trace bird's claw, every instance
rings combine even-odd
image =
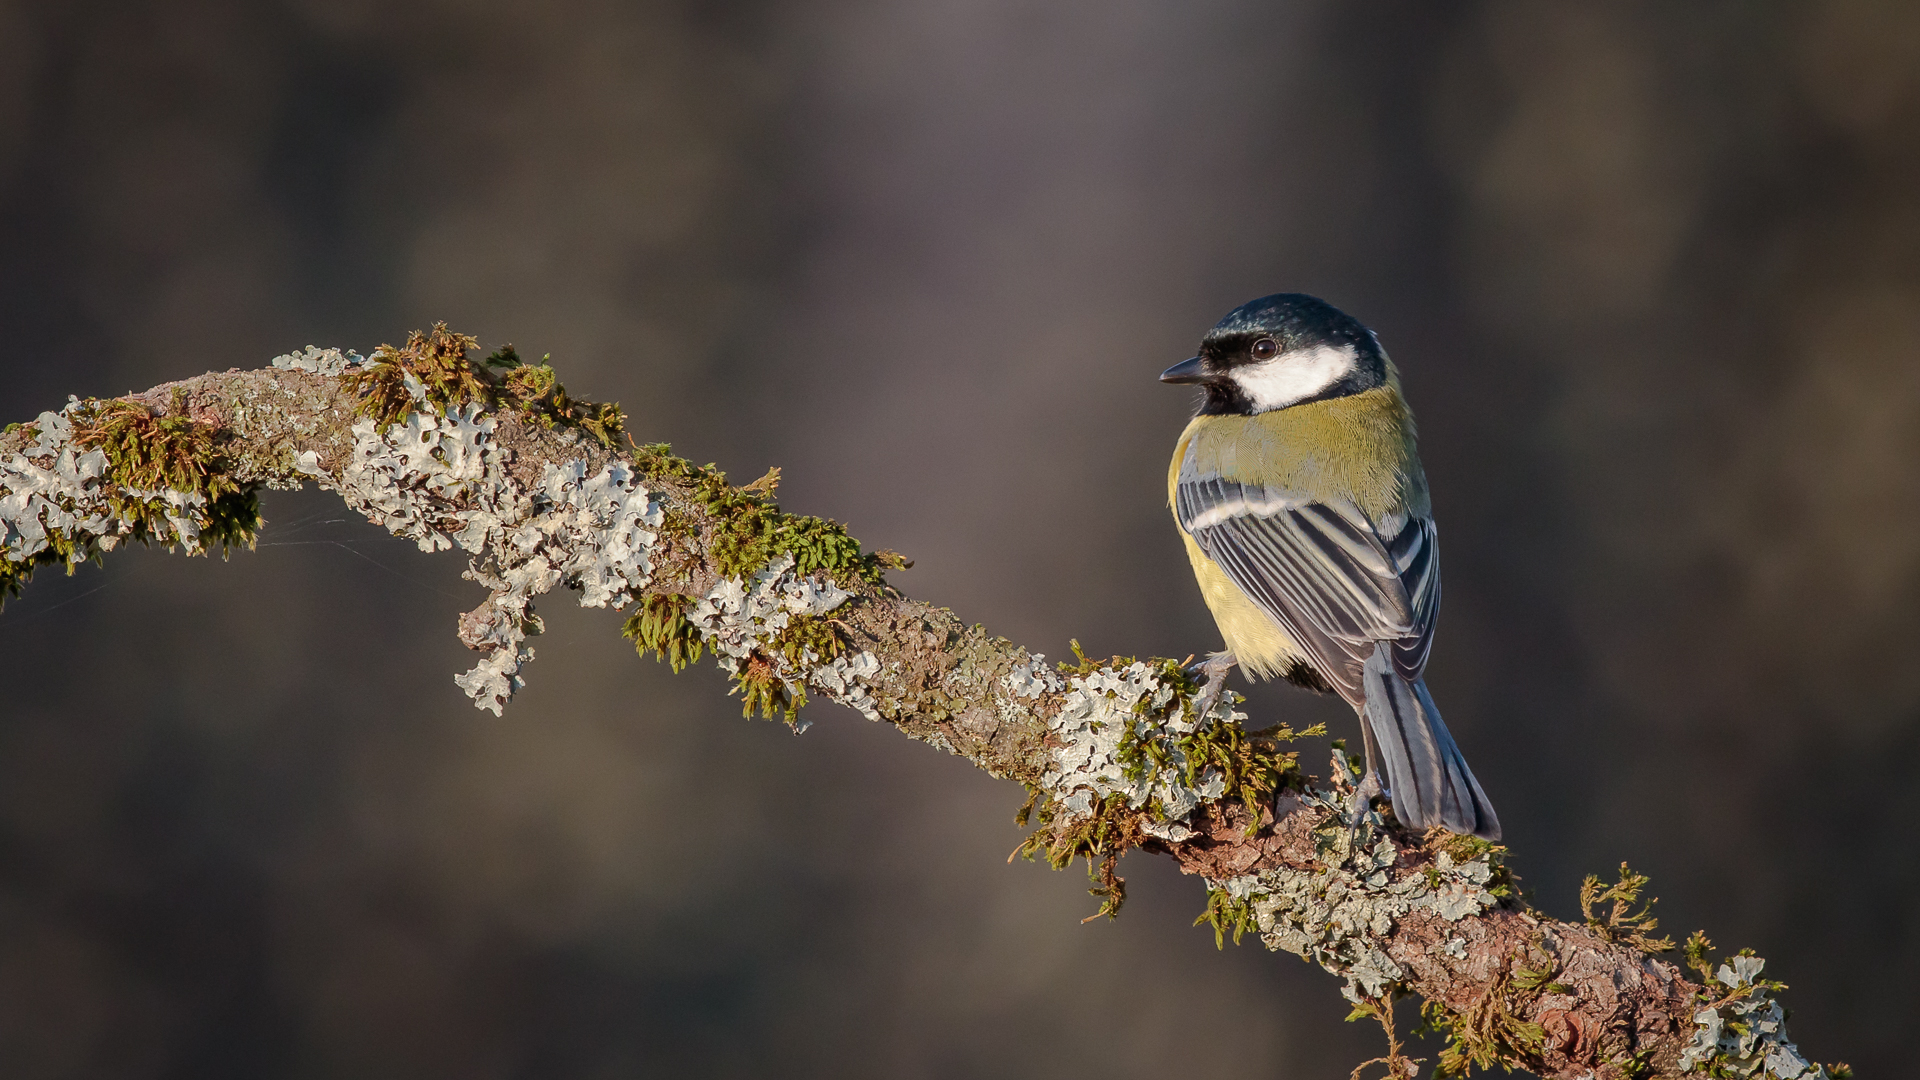
[[[1372,808],[1371,803],[1374,796],[1384,796],[1388,794],[1376,771],[1369,769],[1350,795],[1348,805],[1348,849],[1352,848],[1357,838],[1359,828]]]
[[[1204,717],[1212,712],[1224,692],[1227,675],[1238,661],[1231,652],[1217,652],[1209,655],[1207,659],[1190,667],[1189,673],[1206,678],[1201,691],[1193,697],[1193,709],[1195,717]]]

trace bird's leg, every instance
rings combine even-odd
[[[1348,813],[1348,840],[1350,849],[1357,835],[1360,827],[1371,807],[1372,797],[1385,793],[1377,773],[1369,770],[1355,788],[1349,800]]]
[[[1364,776],[1357,785],[1349,801],[1349,846],[1351,846],[1360,826],[1371,806],[1372,800],[1376,795],[1391,799],[1391,794],[1382,779],[1377,762],[1376,741],[1366,717],[1363,713],[1359,718],[1362,730],[1366,767]]]
[[[1206,681],[1200,692],[1192,699],[1195,717],[1202,717],[1211,712],[1224,691],[1227,675],[1237,663],[1237,659],[1232,652],[1223,650],[1209,654],[1208,658],[1188,669],[1191,674],[1203,675]]]

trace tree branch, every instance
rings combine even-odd
[[[318,482],[374,522],[431,550],[463,549],[488,599],[459,620],[459,638],[485,656],[456,682],[482,707],[499,713],[520,685],[539,623],[532,601],[560,584],[579,591],[581,604],[631,610],[624,632],[678,669],[712,651],[751,711],[804,727],[798,708],[812,694],[839,701],[1029,789],[1023,820],[1037,826],[1019,852],[1060,867],[1084,859],[1109,917],[1125,899],[1114,861],[1132,847],[1163,855],[1207,884],[1207,920],[1222,940],[1253,931],[1269,947],[1305,956],[1340,978],[1357,1012],[1389,1023],[1388,1071],[1411,1075],[1389,1022],[1394,998],[1418,993],[1428,1025],[1447,1036],[1443,1073],[1504,1065],[1555,1077],[1737,1076],[1824,1077],[1847,1072],[1806,1063],[1787,1037],[1773,984],[1750,955],[1712,964],[1704,936],[1688,943],[1694,978],[1651,954],[1665,947],[1637,900],[1644,878],[1589,889],[1585,922],[1553,921],[1517,899],[1497,846],[1440,832],[1415,836],[1374,812],[1352,837],[1339,812],[1358,774],[1338,741],[1324,789],[1301,772],[1288,727],[1246,731],[1231,699],[1196,714],[1193,682],[1174,661],[1118,659],[1059,665],[890,587],[884,571],[906,564],[891,552],[867,553],[837,523],[781,513],[772,502],[778,471],[741,489],[716,472],[623,438],[619,409],[571,400],[546,365],[522,365],[509,348],[476,363],[471,339],[439,328],[368,357],[310,348],[263,369],[204,375],[113,401],[78,401],[0,434],[0,600],[42,566],[74,567],[131,539],[199,552],[250,544],[259,525],[256,491]]]

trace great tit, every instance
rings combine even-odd
[[[1229,313],[1205,335],[1198,355],[1164,371],[1162,382],[1199,385],[1204,396],[1175,449],[1168,477],[1171,507],[1200,587],[1227,645],[1197,668],[1207,676],[1206,698],[1216,698],[1234,664],[1250,678],[1274,677],[1346,699],[1360,717],[1368,769],[1353,798],[1356,824],[1375,793],[1389,795],[1398,820],[1418,830],[1437,824],[1456,833],[1499,839],[1499,820],[1449,733],[1422,678],[1441,601],[1437,541],[1427,484],[1417,453],[1414,422],[1394,367],[1371,330],[1322,300],[1302,294],[1278,294],[1250,301]]]

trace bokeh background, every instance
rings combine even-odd
[[[745,0],[3,0],[0,13],[0,420],[267,358],[310,343],[367,349],[436,320],[555,362],[572,391],[625,405],[633,432],[748,477],[782,464],[784,502],[919,560],[897,583],[1041,651],[1185,655],[1217,644],[1163,509],[1164,461],[1190,401],[1153,380],[1232,305],[1277,290],[1316,292],[1375,326],[1406,374],[1444,533],[1447,604],[1429,679],[1501,814],[1535,902],[1569,916],[1580,876],[1627,861],[1652,875],[1666,929],[1757,948],[1786,981],[1802,1047],[1892,1077],[1909,1061],[1920,949],[1920,629],[1920,8],[1897,0],[1527,3]],[[1132,900],[1118,923],[1089,925],[1082,876],[1006,863],[1020,791],[831,705],[805,737],[740,717],[711,667],[672,677],[617,638],[618,616],[551,599],[530,686],[502,720],[472,710],[450,681],[469,664],[453,620],[481,598],[452,557],[425,558],[312,493],[268,495],[262,545],[225,563],[134,551],[67,579],[45,575],[0,615],[0,1072],[15,1078],[1157,1077],[1172,1074],[1338,1078],[1381,1045],[1316,968],[1190,929],[1201,888],[1150,857],[1126,860]],[[1351,725],[1342,707],[1271,686],[1250,691],[1257,718]]]

